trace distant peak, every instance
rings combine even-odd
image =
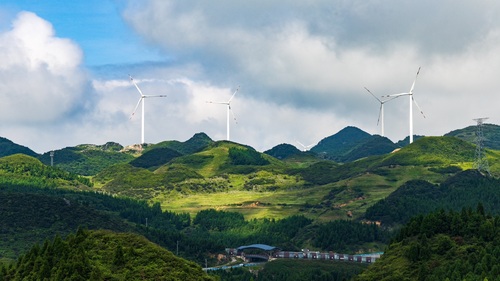
[[[203,132],[199,132],[201,133],[197,133],[192,136],[188,141],[190,140],[197,139],[203,139],[207,140],[212,141],[212,140],[208,135]]]

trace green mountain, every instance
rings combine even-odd
[[[19,259],[15,266],[0,271],[0,280],[120,280],[215,280],[205,273],[200,266],[192,262],[176,257],[172,253],[140,236],[130,233],[116,233],[108,231],[88,231],[79,229],[77,233],[69,236],[63,240],[58,236],[52,241],[46,240],[42,246],[36,245],[26,254]]]
[[[500,126],[493,124],[483,124],[482,127],[483,139],[483,143],[484,147],[497,150],[500,150]],[[477,126],[470,126],[465,128],[452,131],[444,135],[447,136],[451,136],[456,137],[475,144],[477,138],[476,133],[477,135]]]
[[[0,157],[2,157],[20,153],[25,154],[29,156],[36,157],[38,156],[38,154],[30,149],[24,146],[16,144],[6,138],[0,137]]]
[[[322,140],[309,151],[314,152],[324,159],[327,159],[342,163],[354,161],[365,157],[389,153],[399,147],[387,138],[376,135],[371,135],[355,127],[347,127],[335,134]]]
[[[0,158],[0,184],[19,184],[19,185],[52,187],[67,188],[88,189],[91,185],[89,179],[57,168],[45,165],[37,159],[23,154],[16,154]]]
[[[327,137],[323,139],[315,146],[311,148],[311,151],[323,156],[325,158],[333,160],[337,162],[341,162],[343,156],[347,154],[358,145],[362,142],[371,137],[371,135],[363,131],[358,128],[349,126],[343,129],[337,133],[331,136]]]
[[[402,147],[409,145],[409,136],[406,137],[402,140],[398,141],[396,144],[397,146]],[[414,135],[413,138],[414,142],[415,141],[421,138],[422,138],[426,136],[418,135]]]
[[[496,203],[500,202],[500,180],[490,177],[485,176],[475,170],[469,170],[459,173],[451,177],[439,185],[432,184],[423,180],[419,180],[409,181],[400,187],[386,198],[369,207],[366,212],[365,218],[371,221],[380,221],[385,225],[402,224],[406,223],[413,217],[420,214],[426,214],[441,208],[449,210],[459,210],[463,208],[477,206],[480,202],[485,209],[494,214],[500,214],[500,206]]]
[[[174,140],[161,142],[157,144],[149,145],[146,147],[145,152],[159,148],[167,147],[168,148],[176,151],[183,155],[191,154],[198,152],[214,142],[211,138],[204,133],[197,133],[191,138],[184,142],[176,141]]]
[[[157,168],[167,163],[173,159],[179,157],[183,155],[177,151],[166,147],[157,147],[159,148],[150,149],[146,151],[140,156],[130,161],[130,165],[137,167],[149,169],[153,168]]]
[[[366,157],[386,154],[391,152],[398,148],[400,148],[387,138],[378,135],[374,135],[362,141],[346,154],[342,158],[343,162],[350,162]]]
[[[51,152],[47,152],[38,157],[45,165],[51,165],[51,160],[55,167],[77,174],[87,176],[94,175],[101,171],[105,168],[115,164],[128,162],[135,158],[134,156],[128,153],[122,152],[123,148],[119,143],[109,142],[103,145],[99,145],[85,144],[74,147],[68,147],[58,150],[53,151],[53,161],[50,157]]]
[[[396,153],[392,153],[386,156],[381,165],[424,165],[428,166],[433,165],[445,165],[458,164],[462,162],[474,162],[475,146],[469,143],[453,137],[424,137],[415,141],[410,145],[406,146]]]
[[[0,188],[0,224],[2,228],[0,243],[0,258],[13,260],[26,251],[33,245],[37,243],[42,243],[44,239],[55,236],[55,234],[66,235],[75,231],[79,226],[86,227],[90,229],[112,229],[116,231],[131,231],[132,227],[123,220],[116,216],[112,216],[102,211],[100,212],[94,208],[82,204],[77,201],[83,198],[76,198],[70,194],[57,196],[57,191],[51,191],[41,192],[21,186],[17,186],[14,188],[8,188],[4,187]]]
[[[432,184],[440,184],[457,172],[472,168],[475,149],[474,145],[454,137],[424,137],[407,146],[387,154],[364,157],[355,161],[342,164],[312,157],[292,156],[282,161],[269,155],[260,153],[250,147],[226,141],[215,142],[198,152],[173,158],[167,163],[159,167],[145,168],[135,167],[129,164],[114,165],[104,170],[93,178],[93,182],[97,188],[109,193],[157,202],[161,202],[162,206],[172,211],[195,213],[208,208],[219,208],[243,213],[250,218],[270,216],[280,218],[299,213],[321,221],[343,218],[362,218],[368,208],[389,195],[402,185],[411,180],[424,180]],[[488,156],[491,160],[491,169],[493,174],[500,174],[500,153],[488,150]],[[367,138],[383,144],[387,139],[377,136]]]
[[[198,133],[188,140],[184,142],[174,141],[167,141],[152,145],[148,145],[142,154],[137,158],[131,161],[130,164],[135,167],[145,168],[153,170],[169,162],[173,159],[181,156],[196,153],[213,143],[213,142],[205,133]]]
[[[264,153],[278,159],[283,160],[292,156],[294,156],[301,153],[301,151],[294,146],[289,144],[284,143],[276,146],[271,149],[264,151]]]
[[[498,235],[500,233],[499,216],[494,217],[486,213],[480,203],[474,212],[472,208],[464,208],[461,212],[440,210],[426,215],[420,215],[411,219],[395,238],[389,246],[382,257],[353,280],[359,281],[386,280],[497,280],[500,275],[500,246]]]

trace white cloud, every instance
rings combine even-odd
[[[202,66],[204,75],[199,78],[217,85],[225,85],[239,81],[246,90],[248,98],[260,106],[253,106],[252,123],[262,119],[260,129],[245,127],[245,138],[254,138],[255,143],[248,143],[264,149],[263,135],[285,136],[287,130],[294,130],[294,124],[306,112],[315,112],[317,119],[330,118],[331,122],[314,121],[307,127],[325,137],[335,132],[332,128],[342,129],[336,124],[355,125],[371,133],[379,133],[376,122],[379,105],[363,90],[364,85],[380,96],[408,91],[418,67],[423,66],[415,91],[415,98],[428,117],[418,116],[415,108],[414,122],[416,134],[437,135],[473,124],[471,119],[480,115],[494,116],[490,121],[498,120],[496,106],[491,100],[496,98],[494,82],[499,70],[498,58],[500,21],[496,16],[500,4],[490,1],[475,3],[468,1],[372,1],[260,1],[248,3],[229,1],[169,1],[152,0],[145,2],[130,1],[131,5],[124,13],[126,19],[143,37],[175,55],[178,64],[196,61]],[[386,105],[386,134],[396,141],[408,135],[408,98],[402,98]],[[287,108],[290,113],[285,121],[265,111],[265,106],[287,116],[281,109]],[[270,121],[283,123],[265,130]],[[311,133],[300,132],[303,137]]]
[[[55,122],[63,116],[70,115],[74,109],[80,108],[85,86],[85,76],[78,66],[82,57],[82,52],[76,45],[69,40],[55,37],[52,25],[32,13],[26,12],[20,12],[13,23],[12,29],[0,34],[0,93],[2,93],[2,101],[0,105],[0,118],[11,126]]]
[[[130,72],[145,94],[166,94],[168,98],[146,100],[146,141],[153,143],[171,139],[184,140],[201,131],[217,140],[226,138],[226,107],[205,101],[226,101],[238,85],[242,86],[231,104],[238,123],[231,121],[231,139],[254,147],[262,151],[282,142],[311,144],[337,132],[346,126],[356,126],[372,134],[380,132],[377,122],[379,105],[362,87],[367,87],[378,96],[408,91],[418,68],[422,66],[415,90],[415,97],[427,118],[420,116],[415,107],[414,124],[416,134],[438,135],[473,124],[472,118],[488,116],[491,122],[498,123],[497,96],[497,77],[500,71],[500,20],[497,16],[500,5],[492,1],[474,2],[445,0],[438,3],[428,0],[310,1],[211,1],[129,0],[123,15],[132,28],[151,46],[163,50],[169,62],[106,66],[87,74],[81,65],[83,54],[79,47],[70,40],[57,37],[51,24],[32,13],[24,12],[18,15],[11,28],[0,34],[0,91],[4,100],[0,104],[0,119],[9,125],[2,129],[2,135],[41,151],[70,145],[116,141],[124,145],[140,142],[140,114],[128,120],[140,96],[127,77]],[[408,135],[408,98],[402,97],[385,105],[385,134],[396,142]]]

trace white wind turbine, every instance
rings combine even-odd
[[[411,144],[413,141],[413,103],[416,103],[415,104],[424,118],[426,117],[416,101],[413,96],[413,92],[416,80],[418,76],[420,70],[420,66],[419,68],[414,81],[409,92],[407,93],[402,93],[385,96],[388,97],[398,97],[408,95],[409,97],[409,143]]]
[[[301,142],[297,141],[296,141],[303,149],[304,152],[309,150],[313,145],[314,147],[314,144],[307,145],[303,145]]]
[[[366,91],[368,91],[380,104],[379,114],[377,122],[377,126],[380,122],[381,124],[381,136],[384,137],[384,104],[389,101],[399,97],[400,96],[393,97],[383,100],[380,99],[375,96],[370,90],[365,87]]]
[[[165,95],[144,95],[141,90],[130,75],[129,76],[129,77],[131,81],[134,85],[138,91],[140,95],[140,98],[130,118],[134,116],[137,109],[142,102],[141,115],[142,115],[141,124],[141,145],[145,143],[144,132],[144,123],[145,117],[144,119],[145,113],[145,103],[144,99],[146,98],[161,97],[168,97]]]
[[[226,105],[227,107],[227,139],[229,142],[230,138],[230,112],[233,116],[233,120],[234,119],[236,123],[236,119],[234,115],[234,114],[231,109],[231,102],[235,95],[238,91],[239,89],[239,85],[233,94],[227,102],[217,102],[207,101],[207,103],[220,104]]]

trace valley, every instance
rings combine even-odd
[[[202,132],[185,141],[169,141],[137,147],[125,147],[113,142],[102,145],[82,145],[55,150],[52,159],[49,152],[39,155],[7,140],[3,140],[4,155],[0,160],[0,198],[2,202],[3,226],[0,232],[1,262],[8,265],[36,244],[41,244],[57,235],[69,236],[83,226],[93,231],[103,229],[140,235],[188,260],[201,264],[219,265],[228,262],[214,257],[223,254],[226,247],[264,242],[289,250],[307,249],[350,253],[383,252],[390,239],[413,217],[441,209],[459,211],[464,208],[475,208],[479,203],[491,215],[499,215],[500,189],[500,151],[493,146],[486,149],[491,176],[474,170],[476,144],[460,136],[469,136],[473,127],[443,137],[419,137],[413,144],[400,147],[379,136],[372,136],[355,127],[348,127],[308,151],[301,151],[292,145],[282,144],[262,153],[246,145],[225,141],[214,141]],[[488,126],[492,145],[500,135],[499,126]],[[95,265],[97,273],[108,272],[104,265]]]

